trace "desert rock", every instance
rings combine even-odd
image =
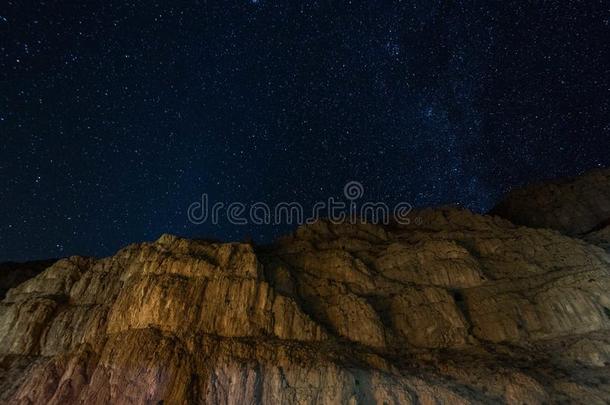
[[[494,208],[493,212],[511,220],[515,223],[533,227],[556,229],[563,233],[571,235],[578,235],[597,230],[607,224],[610,219],[610,169],[598,169],[579,177],[532,185],[512,191]]]
[[[478,215],[462,208],[419,210],[412,225],[336,224],[323,220],[306,226],[266,247],[243,243],[215,243],[164,235],[154,242],[133,244],[103,259],[73,257],[59,260],[38,275],[12,288],[0,305],[0,400],[6,404],[209,403],[361,404],[456,403],[546,403],[550,402],[605,403],[610,402],[610,254],[603,247],[606,230],[580,240],[546,228],[518,226],[498,216]],[[574,228],[585,216],[593,222],[602,217],[602,205],[596,213],[574,210],[579,220],[560,222],[567,234],[588,227]]]

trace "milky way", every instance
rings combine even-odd
[[[269,241],[292,226],[191,225],[185,210],[205,192],[218,201],[264,202],[297,201],[306,205],[341,194],[343,185],[352,179],[363,183],[366,199],[389,202],[406,201],[418,206],[456,203],[480,212],[488,209],[511,187],[547,178],[577,174],[594,167],[610,165],[608,111],[608,11],[603,2],[475,2],[445,1],[359,2],[243,0],[194,2],[183,8],[167,3],[98,1],[33,3],[10,1],[0,11],[0,260],[20,260],[76,254],[107,255],[128,242],[153,239],[165,231],[181,235]]]

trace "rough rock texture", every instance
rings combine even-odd
[[[508,219],[515,223],[532,227],[555,229],[570,235],[578,235],[594,231],[610,224],[610,169],[598,169],[579,177],[530,186],[512,191],[504,199],[492,212]]]
[[[9,289],[37,275],[53,264],[58,259],[50,259],[48,260],[43,260],[20,263],[10,262],[0,263],[0,298],[4,298]]]
[[[231,403],[339,404],[534,403],[565,402],[604,404],[610,402],[610,254],[597,245],[550,230],[519,227],[499,217],[477,215],[459,208],[419,211],[417,225],[384,227],[368,224],[334,224],[322,221],[301,228],[271,246],[255,248],[248,244],[196,241],[165,235],[155,242],[130,245],[107,259],[73,257],[58,261],[42,273],[10,290],[0,305],[0,402],[9,404],[124,403],[148,404]]]
[[[610,224],[605,226],[584,235],[584,239],[591,243],[599,246],[603,248],[610,253]]]

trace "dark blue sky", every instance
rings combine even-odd
[[[330,196],[340,197],[344,183],[355,179],[365,185],[365,199],[388,202],[406,201],[418,206],[457,202],[478,211],[488,210],[509,187],[545,178],[577,174],[591,168],[610,165],[608,45],[609,13],[604,1],[573,2],[405,1],[400,2],[290,1],[232,1],[176,3],[97,1],[7,1],[0,11],[0,260],[23,260],[72,254],[107,255],[129,242],[153,239],[165,231],[183,235],[269,241],[292,226],[191,225],[185,209],[205,192],[215,201],[268,202],[297,201],[307,205]]]

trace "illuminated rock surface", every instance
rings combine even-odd
[[[155,242],[130,245],[111,257],[100,259],[73,257],[58,261],[45,271],[10,290],[0,307],[0,399],[5,403],[67,404],[148,403],[287,403],[378,403],[382,404],[435,403],[539,403],[565,401],[593,404],[610,402],[610,255],[603,248],[608,232],[577,239],[552,230],[518,226],[498,217],[477,215],[457,208],[419,211],[413,225],[388,226],[318,223],[301,228],[271,246],[255,248],[247,244],[195,241],[165,235]],[[573,235],[569,219],[561,228]],[[573,212],[580,217],[588,215],[579,209]]]

